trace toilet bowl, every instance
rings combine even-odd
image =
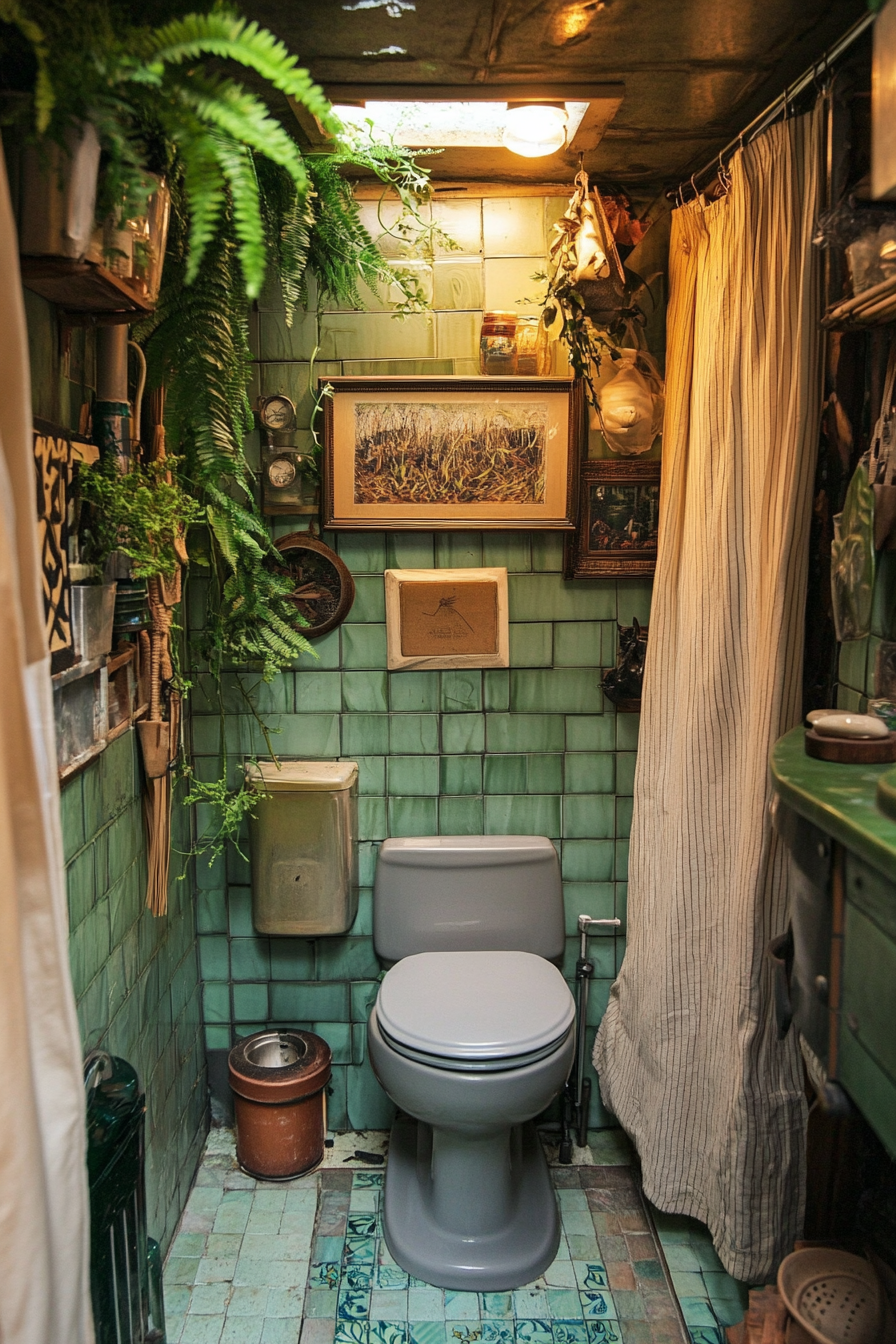
[[[369,1055],[376,1077],[401,1112],[392,1132],[384,1198],[384,1236],[395,1261],[415,1277],[438,1286],[473,1291],[504,1291],[534,1280],[552,1262],[559,1242],[559,1216],[547,1166],[532,1122],[561,1091],[573,1062],[575,1005],[561,973],[546,954],[556,959],[563,946],[562,898],[555,852],[549,840],[536,837],[442,837],[410,841],[386,841],[381,852],[374,897],[375,944],[399,953],[385,975],[368,1024]],[[412,912],[405,906],[408,893],[415,892]],[[406,910],[410,922],[395,925]]]

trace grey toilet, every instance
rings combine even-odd
[[[415,1277],[437,1286],[474,1291],[504,1291],[534,1280],[553,1260],[559,1241],[559,1217],[547,1165],[532,1121],[561,1091],[573,1062],[575,1003],[557,966],[565,946],[562,890],[556,850],[547,838],[526,836],[442,837],[387,839],[380,850],[374,889],[374,944],[379,957],[388,967],[367,1027],[370,1057],[376,1076],[401,1112],[393,1125],[385,1189],[383,1233],[396,1262]]]

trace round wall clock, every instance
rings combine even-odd
[[[275,544],[282,556],[282,563],[276,569],[294,580],[295,586],[290,597],[300,615],[309,622],[307,627],[300,627],[302,634],[311,639],[323,636],[345,620],[354,602],[355,588],[350,571],[336,553],[311,532],[296,532],[278,539]]]

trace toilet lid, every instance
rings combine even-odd
[[[431,1055],[471,1061],[512,1058],[543,1050],[565,1037],[575,1018],[573,997],[559,970],[544,958],[527,952],[505,951],[421,953],[405,957],[388,971],[379,990],[376,1009],[378,1021],[387,1035],[403,1046]]]

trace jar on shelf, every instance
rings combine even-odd
[[[516,334],[517,352],[517,374],[528,376],[547,376],[550,372],[550,354],[546,331],[540,317],[526,315],[517,318]]]
[[[480,338],[480,372],[485,375],[498,376],[514,375],[517,371],[517,342],[516,337],[518,318],[516,313],[508,311],[490,311],[484,313]]]

